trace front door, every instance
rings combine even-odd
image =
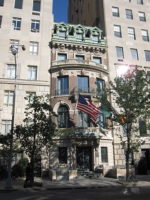
[[[86,170],[84,171],[88,170],[91,171],[92,169],[92,147],[77,147],[76,151],[77,161],[77,169],[80,170]]]

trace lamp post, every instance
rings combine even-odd
[[[23,52],[25,50],[25,46],[23,45],[19,45],[17,49],[17,47],[13,45],[11,45],[10,50],[12,54],[14,57],[15,71],[15,75],[14,80],[15,78],[14,87],[13,103],[12,108],[12,118],[10,134],[10,142],[8,158],[7,171],[7,176],[5,188],[8,189],[12,189],[12,184],[11,171],[11,167],[13,156],[13,140],[14,130],[15,116],[16,94],[16,88],[17,72],[17,59],[16,57],[18,53],[18,48],[20,47],[22,47]]]

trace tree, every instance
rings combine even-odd
[[[145,119],[147,114],[150,110],[150,90],[148,84],[149,84],[149,80],[147,78],[147,74],[143,71],[138,71],[138,70],[131,76],[126,76],[118,77],[114,79],[114,82],[110,82],[110,89],[107,89],[109,90],[103,92],[101,91],[99,95],[102,107],[111,112],[112,113],[111,118],[114,121],[118,122],[123,128],[126,134],[126,140],[122,140],[122,144],[124,145],[126,152],[125,150],[126,164],[126,180],[128,180],[129,176],[130,159],[130,155],[140,147],[138,146],[142,143],[141,142],[137,137],[136,139],[136,134],[138,130],[137,125],[137,123],[140,117]],[[112,106],[112,105],[108,99],[108,93],[112,98],[119,108],[119,112],[116,111]]]
[[[27,104],[25,111],[25,119],[23,120],[24,124],[16,126],[15,132],[18,139],[23,149],[29,157],[30,161],[30,176],[31,174],[30,184],[33,185],[34,181],[35,158],[35,157],[41,153],[43,147],[44,148],[49,147],[53,137],[55,129],[55,125],[53,121],[52,120],[52,116],[53,118],[54,114],[51,107],[49,103],[49,98],[46,96],[33,96],[29,95],[26,99],[27,101],[31,101]]]

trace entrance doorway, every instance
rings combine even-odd
[[[77,168],[80,172],[80,170],[87,171],[85,170],[89,171],[92,171],[92,147],[77,147],[76,150],[77,164]]]

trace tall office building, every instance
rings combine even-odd
[[[108,61],[110,78],[113,80],[119,74],[126,71],[130,67],[135,66],[150,72],[150,40],[149,36],[150,32],[150,0],[85,0],[70,0],[68,14],[70,23],[87,25],[92,26],[98,26],[104,30],[104,36],[106,36],[108,48]],[[146,136],[145,139],[145,143],[142,147],[142,151],[144,156],[146,156],[147,164],[149,171],[150,169],[150,144]],[[121,160],[121,155],[117,154],[121,150],[118,143],[115,150],[116,154],[115,159],[116,157],[116,164],[121,165],[124,163]],[[115,131],[119,133],[120,131],[120,127],[115,127]],[[148,130],[144,134],[149,134]],[[117,140],[115,140],[117,145]]]
[[[49,89],[50,85],[48,69],[50,68],[50,52],[49,43],[51,39],[51,29],[53,25],[52,6],[52,0],[12,0],[14,1],[6,0],[0,0],[0,134],[6,134],[10,131],[11,127],[12,119],[12,114],[14,117],[14,125],[21,123],[24,117],[24,111],[26,103],[24,97],[31,93],[39,95],[49,93]],[[14,100],[14,96],[15,98],[15,103]]]

